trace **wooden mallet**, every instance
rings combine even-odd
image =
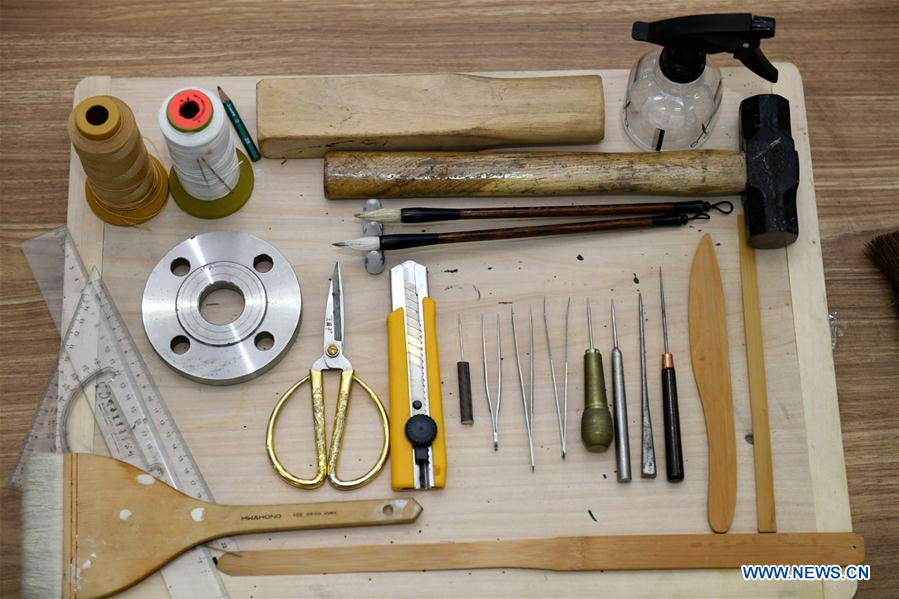
[[[745,99],[740,106],[741,151],[710,150],[646,153],[549,152],[329,152],[324,157],[324,191],[328,199],[423,197],[589,195],[609,193],[684,195],[742,194],[746,218],[748,243],[755,248],[786,247],[798,237],[796,194],[799,178],[799,163],[791,132],[789,102],[780,95],[764,94]]]

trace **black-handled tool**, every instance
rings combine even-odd
[[[669,482],[681,482],[684,478],[684,468],[679,416],[677,387],[673,356],[669,350],[667,319],[661,266],[659,272],[664,351],[662,355],[662,389],[667,478]]]
[[[470,425],[473,424],[473,414],[470,373],[470,366],[468,362],[464,360],[464,353],[462,337],[462,328],[461,317],[459,314],[458,319],[458,327],[460,351],[460,360],[457,364],[457,369],[458,387],[460,407],[460,418],[462,424]]]

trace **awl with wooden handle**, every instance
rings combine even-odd
[[[732,392],[724,295],[719,267],[710,234],[705,234],[700,242],[691,267],[688,307],[688,321],[692,368],[702,405],[706,423],[708,447],[708,520],[713,532],[725,533],[730,527],[734,516],[737,486],[737,467]]]

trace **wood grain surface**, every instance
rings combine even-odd
[[[0,300],[0,476],[7,477],[56,354],[59,338],[19,248],[20,242],[65,222],[69,156],[65,127],[76,82],[91,74],[131,77],[193,75],[198,73],[295,75],[341,73],[626,68],[647,48],[628,39],[631,22],[713,10],[745,11],[746,3],[678,1],[645,5],[620,0],[556,2],[332,2],[207,3],[187,0],[164,7],[150,1],[78,3],[4,0],[0,6],[0,148],[0,253],[2,296]],[[893,1],[823,1],[814,3],[754,2],[753,11],[778,18],[778,37],[764,42],[769,58],[795,62],[804,76],[829,306],[842,332],[834,352],[854,529],[865,537],[873,579],[859,586],[859,597],[894,596],[899,585],[899,515],[896,510],[899,419],[895,401],[899,384],[899,328],[887,283],[863,255],[864,241],[899,226],[899,57],[899,11]],[[2,490],[2,550],[0,554],[0,596],[18,595],[18,493]],[[718,57],[717,64],[733,64],[732,60]]]

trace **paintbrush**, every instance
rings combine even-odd
[[[732,202],[725,201],[714,204],[706,201],[680,201],[678,202],[649,202],[617,204],[558,206],[492,207],[466,208],[442,208],[414,207],[398,209],[387,208],[354,214],[357,219],[382,223],[420,223],[472,219],[542,218],[602,216],[678,214],[695,214],[707,212],[714,208],[726,215],[733,211]]]
[[[690,218],[687,214],[664,214],[659,215],[559,224],[462,231],[439,233],[393,234],[364,237],[332,244],[332,245],[363,251],[404,249],[441,244],[548,236],[628,229],[647,228],[665,226],[679,226],[687,223]]]
[[[880,235],[869,241],[866,245],[866,253],[870,260],[879,268],[890,283],[894,294],[894,304],[897,308],[897,314],[899,314],[899,229],[890,233]]]
[[[228,506],[205,502],[186,495],[125,462],[93,454],[35,454],[25,466],[22,502],[22,592],[25,599],[79,598],[104,597],[127,589],[192,547],[220,537],[251,533],[405,523],[414,521],[421,512],[421,506],[412,498],[273,505]]]

